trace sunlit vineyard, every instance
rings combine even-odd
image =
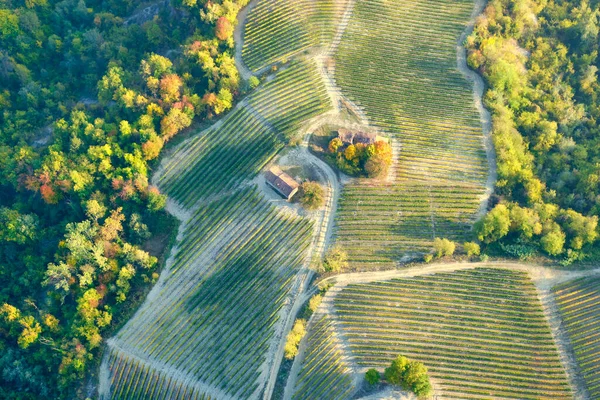
[[[373,367],[382,371],[399,354],[424,362],[428,367],[437,392],[446,398],[477,399],[511,398],[516,399],[564,399],[573,397],[534,286],[525,273],[492,268],[475,269],[362,284],[351,284],[338,293],[334,300],[339,332],[346,337],[353,356],[359,366],[365,369]]]
[[[296,400],[323,399],[339,400],[349,398],[355,389],[350,369],[343,359],[343,353],[335,336],[335,330],[332,326],[330,318],[326,315],[315,315],[314,322],[309,328],[309,333],[307,339],[307,350],[302,363],[302,368],[299,374],[292,398]]]
[[[249,14],[244,36],[243,59],[247,66],[252,70],[256,71],[276,62],[284,60],[312,47],[327,44],[333,39],[339,19],[345,10],[346,0],[293,0],[275,0],[273,1],[259,1]]]
[[[480,117],[474,105],[471,84],[458,72],[456,49],[458,39],[474,7],[471,0],[423,2],[400,0],[396,1],[358,1],[337,53],[335,80],[345,95],[364,109],[371,123],[399,141],[400,149],[394,187],[387,185],[368,186],[369,182],[360,182],[347,186],[343,195],[342,210],[337,219],[339,243],[349,250],[354,267],[389,266],[408,252],[427,250],[435,236],[463,240],[474,220],[487,178],[487,168]]]
[[[127,399],[197,398],[202,399],[256,396],[262,388],[268,354],[274,345],[275,326],[292,292],[298,289],[301,279],[298,273],[305,262],[313,231],[312,220],[284,213],[264,199],[252,185],[252,180],[264,165],[283,147],[288,135],[306,120],[329,109],[330,102],[313,62],[293,62],[274,79],[261,86],[219,123],[180,145],[163,164],[157,183],[189,216],[168,270],[161,278],[142,307],[111,342],[105,361],[108,377],[102,398]]]
[[[600,398],[600,326],[598,316],[600,312],[600,278],[585,278],[563,284],[557,287],[553,291],[561,313],[561,317],[587,388],[591,398]]]
[[[246,181],[254,177],[262,168],[284,145],[288,137],[292,135],[302,122],[331,108],[331,103],[315,65],[309,61],[291,63],[290,67],[280,73],[277,78],[263,85],[239,106],[228,114],[220,125],[211,128],[187,142],[179,148],[176,154],[165,162],[158,182],[168,195],[184,207],[193,207],[198,200],[237,188]]]
[[[256,390],[260,367],[264,362],[278,314],[293,284],[295,275],[302,264],[311,238],[311,224],[309,220],[282,216],[253,190],[244,190],[235,195],[201,208],[189,223],[169,276],[154,288],[155,292],[144,306],[117,335],[114,361],[119,361],[119,348],[125,348],[130,356],[128,363],[151,359],[150,365],[164,365],[175,372],[171,376],[181,374],[207,385],[213,385],[229,395],[248,397]],[[121,386],[140,388],[129,381],[120,379],[112,391],[121,391]],[[118,398],[131,398],[126,389]],[[149,385],[144,398],[151,398]]]

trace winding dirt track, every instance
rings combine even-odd
[[[469,68],[467,64],[467,51],[464,45],[465,40],[473,31],[476,18],[483,12],[488,0],[475,0],[475,4],[473,12],[465,30],[457,42],[457,66],[459,70],[465,77],[465,78],[473,83],[474,102],[481,117],[482,130],[484,138],[484,144],[488,165],[488,178],[485,185],[486,190],[481,199],[480,207],[476,217],[477,220],[486,215],[489,198],[493,194],[494,188],[497,178],[497,172],[496,155],[492,135],[492,121],[490,112],[483,106],[483,97],[485,89],[485,84],[481,76],[477,73]]]

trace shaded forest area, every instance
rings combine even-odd
[[[598,257],[598,215],[600,211],[600,106],[598,76],[599,20],[600,11],[598,1],[577,0],[492,0],[478,19],[473,33],[467,40],[469,65],[483,75],[489,86],[484,99],[493,116],[493,137],[498,161],[498,181],[490,212],[477,226],[478,238],[504,254],[525,258],[539,251],[557,258],[564,264]]]
[[[83,379],[98,360],[103,338],[119,326],[143,296],[139,294],[158,278],[159,259],[176,222],[164,212],[165,196],[149,183],[150,172],[167,141],[197,120],[209,119],[230,109],[243,88],[233,58],[233,31],[238,11],[248,0],[161,2],[140,4],[132,1],[68,0],[0,0],[0,399],[83,398],[91,394]]]

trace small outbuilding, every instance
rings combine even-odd
[[[270,186],[279,194],[287,200],[289,201],[299,190],[299,185],[294,179],[284,172],[277,166],[273,166],[265,173],[266,183]]]
[[[338,136],[341,141],[346,145],[355,144],[361,143],[366,145],[373,144],[380,141],[384,142],[389,143],[388,138],[375,134],[377,133],[372,132],[352,131],[341,127],[338,131]]]

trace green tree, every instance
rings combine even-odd
[[[554,256],[558,255],[562,253],[564,249],[564,245],[566,240],[566,236],[562,230],[559,225],[553,222],[554,223],[550,223],[540,240],[541,245],[543,250],[550,255]]]
[[[327,253],[324,258],[323,263],[323,268],[325,272],[339,272],[344,270],[348,267],[347,254],[342,248],[338,246],[333,246]]]
[[[503,204],[498,204],[481,220],[476,225],[476,230],[478,237],[478,239],[487,243],[493,242],[507,235],[509,231],[511,223],[509,209]]]
[[[35,240],[37,236],[38,226],[38,217],[32,214],[21,214],[17,211],[4,207],[0,207],[0,241],[14,242],[18,244],[23,244]]]
[[[325,192],[322,186],[316,182],[308,181],[302,184],[301,187],[302,194],[300,199],[300,203],[307,209],[312,211],[317,210],[321,208],[325,205]]]
[[[365,374],[366,381],[372,386],[378,384],[380,381],[380,376],[379,372],[375,369],[369,369]]]
[[[395,385],[401,385],[403,382],[404,375],[409,363],[409,359],[406,357],[401,355],[394,359],[391,364],[390,367],[386,368],[384,374],[385,380],[389,383]]]
[[[442,238],[435,238],[433,243],[434,253],[435,251],[435,256],[439,258],[445,256],[452,256],[454,253],[456,247],[455,243],[445,238],[441,239]]]
[[[468,256],[476,256],[480,255],[480,245],[474,242],[465,242],[463,245],[464,250]]]
[[[253,89],[257,88],[260,84],[260,79],[255,76],[251,76],[248,81],[249,86],[252,90]]]

